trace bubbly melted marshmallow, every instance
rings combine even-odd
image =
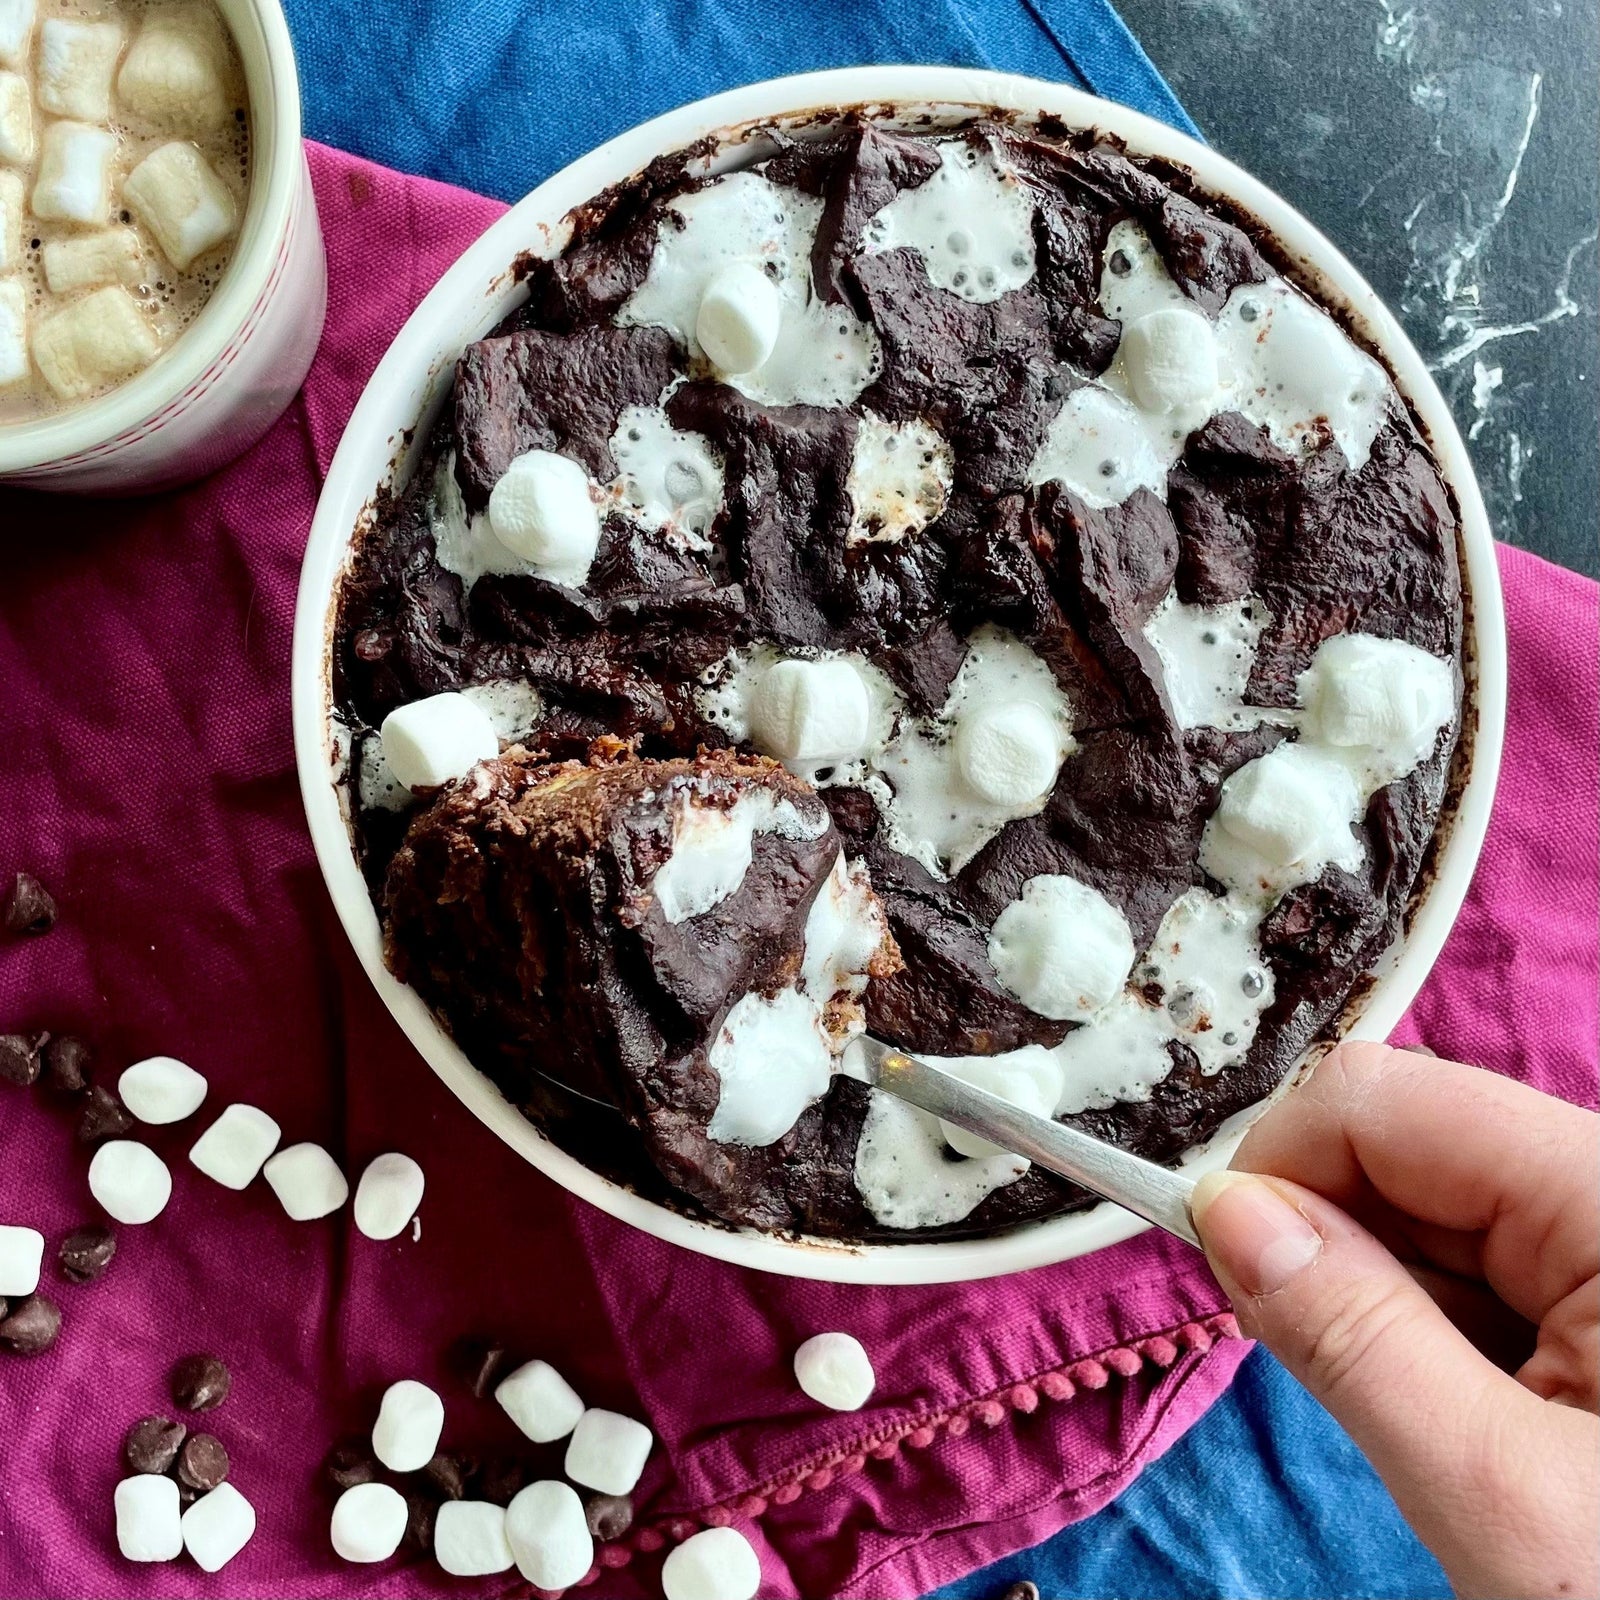
[[[932,284],[975,303],[991,302],[1027,283],[1036,272],[1032,228],[1033,204],[1017,176],[1000,164],[991,150],[981,149],[957,138],[939,144],[940,169],[920,185],[903,192],[870,221],[864,234],[867,254],[907,247],[921,255]]]
[[[1268,430],[1277,444],[1290,451],[1306,451],[1326,434],[1335,439],[1354,468],[1362,467],[1390,408],[1392,389],[1381,366],[1357,347],[1329,314],[1280,278],[1236,289],[1213,322],[1183,293],[1140,223],[1123,219],[1108,232],[1099,295],[1102,310],[1124,325],[1117,352],[1103,376],[1070,393],[1052,422],[1029,471],[1029,483],[1061,482],[1092,507],[1106,509],[1143,487],[1165,499],[1167,473],[1181,454],[1188,435],[1220,411],[1235,410]]]
[[[617,314],[619,324],[666,326],[692,355],[714,365],[698,338],[702,304],[709,292],[726,293],[725,271],[732,266],[752,266],[764,272],[777,291],[778,326],[768,355],[753,369],[717,374],[753,400],[772,405],[844,406],[853,401],[876,375],[881,356],[875,333],[846,307],[826,304],[813,293],[809,260],[823,204],[821,199],[772,183],[758,172],[740,171],[722,177],[700,190],[675,197],[667,205],[673,216],[660,229],[646,279]]]

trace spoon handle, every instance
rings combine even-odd
[[[949,1121],[1078,1184],[1193,1245],[1200,1245],[1189,1209],[1194,1180],[1060,1122],[1032,1114],[877,1040],[860,1039],[873,1085],[941,1119]]]

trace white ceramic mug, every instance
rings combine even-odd
[[[297,394],[317,349],[326,314],[327,278],[322,238],[301,138],[301,104],[295,58],[283,11],[276,0],[215,0],[238,48],[244,70],[252,147],[252,172],[245,214],[232,260],[214,294],[182,336],[150,367],[98,399],[26,422],[0,425],[0,483],[79,493],[122,494],[157,491],[197,479],[228,463],[257,441]]]

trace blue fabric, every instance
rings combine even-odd
[[[313,137],[404,171],[432,176],[511,201],[582,153],[641,120],[721,89],[768,77],[863,63],[930,63],[997,68],[1084,86],[1194,132],[1195,128],[1107,0],[615,0],[287,0],[286,9],[301,58],[307,132]]]
[[[868,62],[915,62],[992,67],[1076,84],[1195,132],[1194,126],[1106,0],[531,0],[285,0],[301,63],[309,135],[393,167],[512,200],[572,159],[638,121],[703,95],[762,77]],[[946,1590],[952,1596],[991,1597],[1016,1577],[1033,1577],[1046,1596],[1427,1596],[1448,1594],[1439,1570],[1406,1529],[1387,1494],[1336,1425],[1264,1355],[1256,1354],[1235,1386],[1194,1431],[1107,1510],[1028,1553]]]
[[[998,1600],[1010,1583],[1031,1578],[1046,1600],[1298,1600],[1332,1596],[1395,1600],[1448,1600],[1451,1591],[1440,1566],[1413,1535],[1369,1465],[1329,1415],[1260,1347],[1244,1363],[1230,1391],[1162,1458],[1106,1509],[1045,1543],[942,1589],[935,1600]]]

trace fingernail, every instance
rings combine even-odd
[[[1300,1212],[1271,1185],[1250,1173],[1224,1171],[1205,1175],[1197,1183],[1191,1204],[1195,1224],[1210,1257],[1245,1293],[1254,1296],[1276,1293],[1320,1255],[1324,1240]]]

